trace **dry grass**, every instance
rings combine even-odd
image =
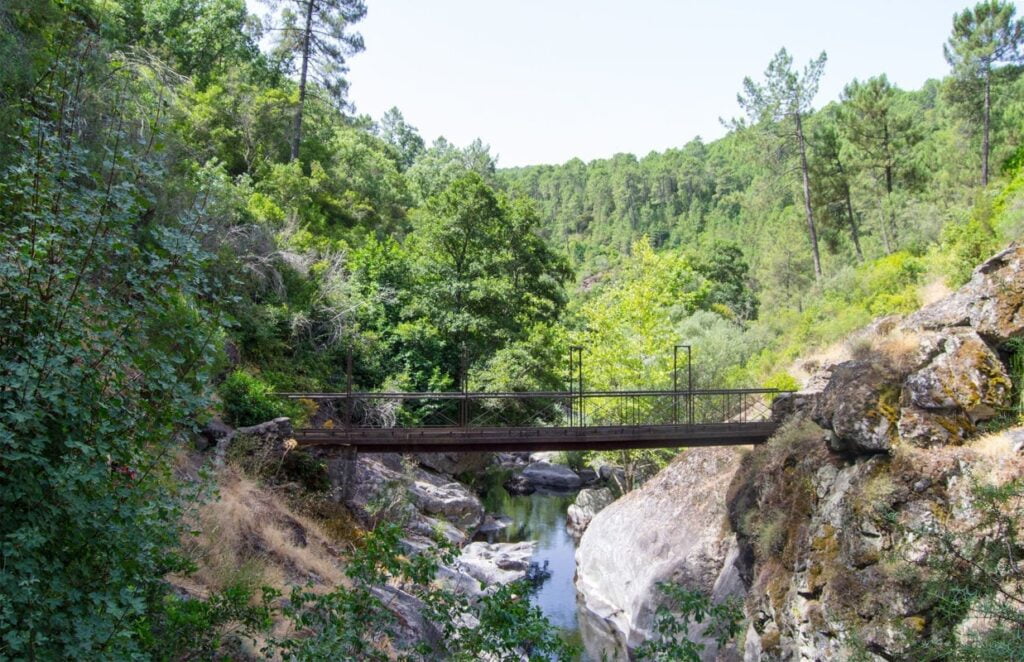
[[[907,375],[918,367],[921,353],[921,339],[917,334],[903,331],[894,331],[886,335],[875,338],[874,347],[879,359],[885,362],[885,365],[901,375]]]
[[[922,286],[919,291],[919,296],[922,307],[940,300],[954,292],[948,287],[943,278],[938,278]]]
[[[289,586],[310,582],[328,588],[343,583],[344,577],[338,551],[316,523],[292,510],[281,496],[243,476],[235,469],[227,468],[218,476],[219,496],[201,507],[191,525],[196,533],[182,544],[187,554],[197,565],[197,571],[187,578],[171,578],[175,583],[204,595],[234,585],[244,585],[254,588],[269,586],[284,590]]]
[[[982,435],[968,442],[968,447],[982,455],[998,459],[1016,457],[1018,453],[1015,447],[1015,442],[1011,434],[1011,430],[1004,430],[993,433]]]
[[[844,341],[835,343],[823,349],[818,350],[793,362],[786,371],[805,387],[814,373],[820,369],[846,361],[852,358],[848,344]]]

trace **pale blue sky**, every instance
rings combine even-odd
[[[429,142],[440,134],[461,146],[480,136],[504,166],[563,162],[575,156],[588,160],[630,151],[639,155],[681,145],[697,135],[711,140],[725,133],[718,120],[739,115],[736,99],[744,75],[759,76],[777,49],[785,45],[801,65],[824,49],[829,57],[816,106],[837,98],[846,82],[884,72],[900,87],[913,88],[948,71],[941,48],[949,33],[952,15],[969,4],[967,0],[860,0],[853,2],[790,0],[727,2],[674,0],[368,0],[368,17],[357,26],[365,38],[366,51],[350,59],[351,98],[359,112],[376,117],[396,105]]]

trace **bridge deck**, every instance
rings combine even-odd
[[[777,429],[778,423],[771,421],[760,422],[576,427],[476,427],[397,428],[301,429],[295,431],[295,437],[301,446],[330,446],[353,447],[360,452],[489,452],[605,450],[677,447],[695,447],[760,444],[768,440]]]

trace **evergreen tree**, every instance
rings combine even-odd
[[[406,122],[404,116],[397,107],[392,107],[382,117],[379,123],[378,130],[380,137],[393,146],[398,152],[398,163],[402,171],[407,170],[424,150],[425,146],[424,140],[419,134],[416,128]]]
[[[811,201],[811,188],[805,135],[803,126],[805,118],[811,111],[811,107],[827,57],[824,51],[816,58],[810,61],[802,73],[793,70],[793,60],[784,47],[773,58],[765,72],[765,80],[760,85],[748,77],[743,81],[743,92],[737,96],[740,105],[748,114],[751,120],[766,127],[780,127],[786,142],[794,147],[799,159],[805,214],[814,267],[815,276],[820,280],[822,274],[817,235]]]
[[[864,261],[858,218],[852,201],[852,176],[847,159],[843,153],[843,141],[837,126],[834,107],[828,107],[814,124],[811,134],[811,171],[818,184],[815,190],[815,198],[820,214],[823,235],[828,246],[835,249],[839,243],[840,229],[848,228],[858,261]]]
[[[298,68],[299,84],[299,98],[294,117],[291,150],[291,160],[298,159],[302,132],[303,115],[309,82],[313,81],[325,90],[338,108],[347,107],[346,97],[348,88],[346,58],[364,50],[364,43],[361,34],[348,31],[350,26],[366,17],[366,6],[362,0],[274,0],[289,4],[282,13],[283,24],[277,46],[277,52]]]
[[[953,100],[965,108],[972,117],[982,125],[982,163],[981,184],[987,186],[989,179],[989,163],[993,72],[999,63],[1018,63],[1021,58],[1020,48],[1024,37],[1024,22],[1014,19],[1016,9],[1012,3],[999,0],[987,0],[954,16],[952,34],[944,47],[944,55],[953,70],[954,84],[949,88]],[[977,101],[980,95],[981,99],[980,108]]]
[[[879,226],[887,254],[897,249],[898,235],[893,197],[898,176],[905,175],[905,179],[910,178],[909,154],[920,139],[920,133],[915,130],[915,122],[910,112],[900,105],[897,91],[884,74],[862,82],[855,80],[845,87],[837,119],[855,161],[861,169],[872,174],[882,187],[887,211]]]

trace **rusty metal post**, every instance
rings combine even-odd
[[[584,392],[583,371],[582,346],[577,346],[577,353],[578,380],[579,402],[579,423],[581,427],[584,426],[585,409]]]
[[[346,386],[345,427],[346,431],[351,430],[353,407],[352,397],[353,387],[353,356],[351,346],[347,348],[346,367]]]
[[[692,376],[692,349],[690,345],[686,345],[687,357],[688,378],[689,408],[689,423],[692,427],[694,423],[694,400]]]
[[[467,392],[468,388],[467,365],[467,351],[464,344],[462,347],[460,362],[460,389],[462,393],[459,410],[459,427],[466,427],[468,423],[468,407]]]
[[[687,355],[687,367],[688,371],[687,384],[687,418],[690,425],[694,423],[693,393],[692,380],[692,363],[691,359],[692,355],[691,345],[685,344],[679,344],[674,346],[673,361],[673,379],[674,403],[673,422],[678,424],[678,349],[685,348]]]
[[[569,427],[574,427],[575,423],[575,417],[573,397],[574,389],[573,352],[573,348],[570,347],[569,351],[568,372],[568,397],[569,419]]]
[[[673,353],[673,418],[672,420],[673,424],[678,424],[678,370],[677,365],[679,345],[675,345]]]

